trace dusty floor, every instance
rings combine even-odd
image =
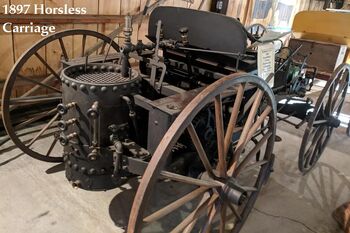
[[[91,192],[72,188],[70,184],[66,181],[62,165],[51,164],[35,160],[15,149],[4,152],[5,144],[0,150],[0,233],[74,233],[123,232],[123,228],[126,224],[134,193],[138,183],[138,179],[134,178],[120,188],[103,192]],[[340,128],[335,131],[329,144],[316,168],[306,176],[302,176],[297,169],[297,156],[303,130],[295,130],[292,126],[281,123],[278,127],[278,134],[284,141],[276,143],[274,153],[278,156],[275,165],[275,170],[268,183],[264,188],[242,232],[243,233],[297,233],[301,232],[312,233],[336,233],[341,231],[331,216],[331,212],[339,205],[350,200],[350,138],[345,135],[345,128]],[[349,99],[344,110],[344,114],[350,114],[350,103]],[[161,228],[156,227],[153,232],[162,232]],[[45,146],[45,141],[40,145]]]

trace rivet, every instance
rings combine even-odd
[[[118,88],[117,86],[114,86],[112,90],[115,92],[119,89]]]
[[[66,155],[63,156],[63,160],[65,163],[68,159],[68,156]]]
[[[94,70],[97,70],[98,66],[97,68],[97,65],[95,65],[91,68]]]
[[[86,86],[83,84],[81,85],[79,86],[81,87],[79,87],[81,91],[82,91],[86,90]]]
[[[121,71],[120,67],[116,67],[115,70],[115,72],[120,73]]]
[[[96,172],[97,171],[93,168],[91,168],[88,172],[89,175],[94,175]]]
[[[61,80],[63,82],[66,80],[62,77]]]
[[[77,171],[79,170],[78,164],[73,164],[72,168]]]
[[[81,66],[80,65],[79,70],[83,70],[83,67]]]
[[[101,92],[106,92],[107,91],[107,87],[103,86],[102,88],[101,86]]]
[[[158,121],[154,121],[154,124],[157,125],[158,125]]]
[[[68,87],[69,85],[69,81],[67,80],[65,80],[65,83]]]
[[[113,66],[109,66],[108,69],[108,71],[113,71]]]
[[[106,173],[106,169],[102,168],[100,171],[101,174],[105,174]]]
[[[74,147],[74,152],[78,155],[80,155],[80,153],[79,149],[75,148]]]
[[[96,86],[91,86],[90,89],[93,93],[94,92],[97,90]]]
[[[131,87],[134,87],[136,85],[133,83],[131,83]]]
[[[68,166],[71,166],[72,164],[72,162],[70,160],[67,162]]]
[[[127,85],[123,85],[123,89],[127,89]]]
[[[81,167],[80,170],[82,173],[86,173],[86,168],[85,167]]]
[[[106,66],[102,65],[100,69],[103,70],[107,69],[106,68]]]
[[[76,85],[77,86],[75,82],[72,82],[71,86],[75,89],[76,89]]]

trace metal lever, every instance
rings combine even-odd
[[[151,63],[152,66],[151,71],[151,75],[150,82],[151,86],[155,87],[155,81],[156,83],[155,77],[156,79],[157,68],[155,64],[159,62],[159,58],[158,54],[160,41],[161,34],[161,30],[162,24],[160,19],[157,23],[156,40],[155,50],[153,58],[153,63]]]

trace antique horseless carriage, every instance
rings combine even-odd
[[[303,97],[312,86],[313,76],[303,72],[307,66],[306,60],[300,63],[293,61],[293,57],[298,51],[283,47],[276,53],[276,70],[265,81],[256,75],[257,51],[247,48],[247,40],[258,40],[245,30],[239,21],[219,14],[172,7],[159,7],[153,10],[149,20],[148,37],[152,43],[131,44],[132,28],[131,16],[127,16],[123,31],[123,46],[119,45],[109,37],[88,30],[71,30],[59,32],[43,39],[27,51],[17,62],[7,80],[3,94],[2,103],[4,124],[8,134],[17,146],[30,156],[48,162],[64,162],[67,177],[74,187],[90,190],[104,190],[116,187],[133,174],[143,175],[135,197],[129,220],[127,232],[139,232],[147,229],[153,222],[161,224],[163,231],[180,232],[202,231],[207,232],[213,230],[239,232],[248,216],[263,185],[267,181],[274,163],[273,151],[277,121],[292,117],[302,120],[296,127],[307,124],[299,154],[299,168],[304,173],[310,170],[320,157],[334,129],[341,123],[337,118],[344,102],[349,80],[349,65],[342,65],[337,68],[315,103]],[[24,76],[21,71],[33,57],[45,66],[47,75],[39,80]],[[14,97],[14,90],[18,81],[32,83],[33,87],[18,97]],[[41,54],[42,48],[55,50],[56,64],[50,64]],[[171,189],[170,201],[159,200],[157,188]],[[72,40],[81,42],[81,51],[75,45],[71,52],[67,47]],[[48,140],[47,148],[33,147],[39,140]],[[63,147],[63,153],[57,154],[58,141]],[[267,84],[274,76],[273,89]],[[96,44],[92,53],[87,47]],[[44,127],[37,122],[47,121]]]

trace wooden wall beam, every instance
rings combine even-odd
[[[5,23],[10,22],[14,24],[29,24],[29,22],[33,22],[35,24],[73,24],[77,23],[82,24],[92,24],[113,23],[118,24],[124,22],[124,16],[120,15],[83,15],[85,16],[79,15],[43,15],[28,14],[24,15],[0,15],[0,25]]]

